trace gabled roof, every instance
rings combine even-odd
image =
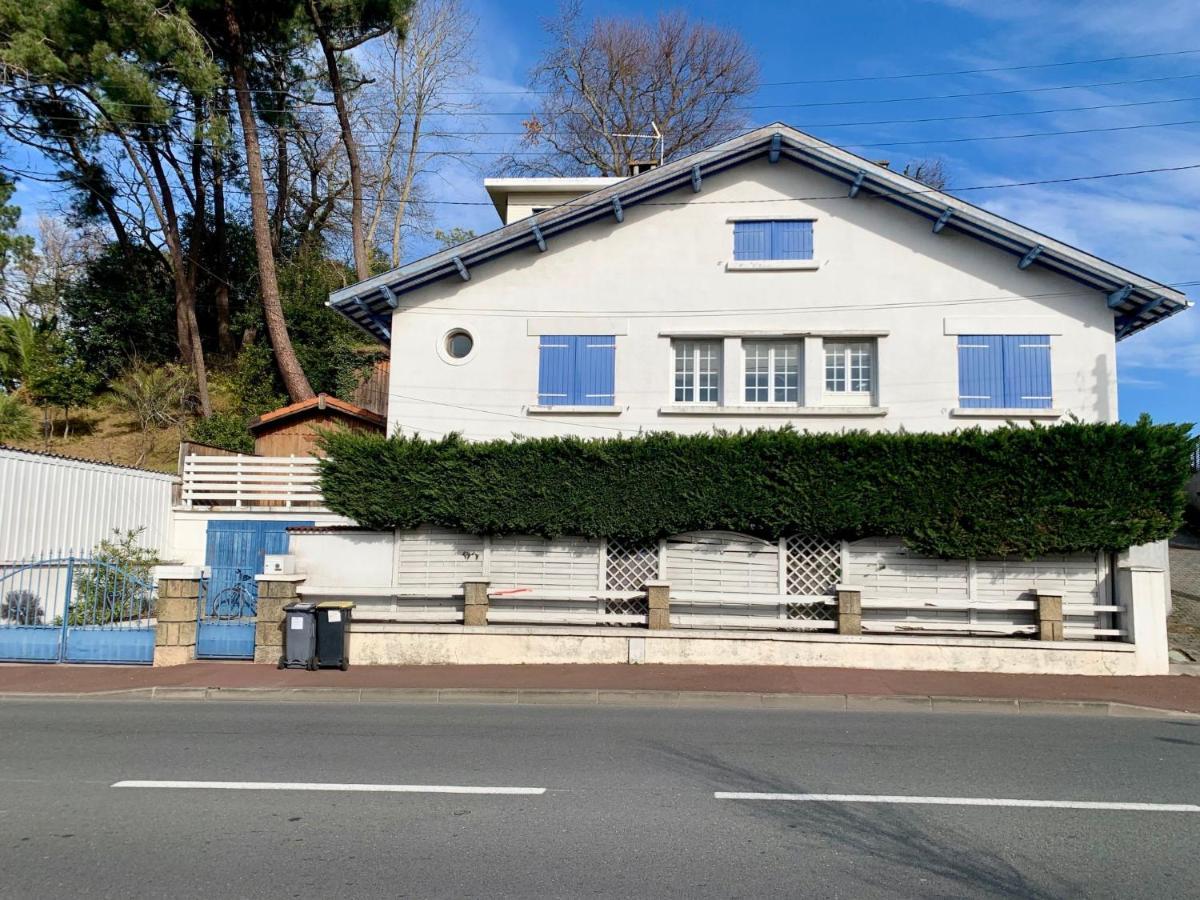
[[[1028,228],[778,122],[597,190],[561,205],[333,293],[328,304],[385,343],[390,341],[390,316],[399,295],[447,277],[469,280],[472,267],[517,250],[542,249],[554,235],[602,219],[616,225],[623,217],[623,209],[686,186],[702,190],[702,178],[764,156],[798,162],[846,184],[848,197],[875,195],[932,221],[934,230],[955,229],[1013,254],[1021,268],[1040,265],[1106,294],[1114,315],[1114,332],[1119,340],[1192,305],[1184,293]]]
[[[285,406],[260,415],[249,424],[249,430],[255,431],[269,425],[276,425],[285,420],[305,415],[313,411],[331,410],[351,418],[357,419],[375,427],[386,428],[386,417],[367,409],[322,393],[312,398]]]

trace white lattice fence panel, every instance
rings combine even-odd
[[[832,595],[841,579],[841,541],[799,536],[793,536],[786,540],[787,560],[787,593],[791,595],[806,596]]]
[[[606,589],[611,590],[642,590],[646,582],[658,580],[658,541],[641,541],[637,542],[609,539],[607,543],[606,574]]]
[[[643,616],[648,615],[648,601],[644,596],[628,598],[608,598],[604,600],[604,610],[606,615],[636,615]]]

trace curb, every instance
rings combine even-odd
[[[1063,715],[1164,718],[1200,718],[1200,713],[1109,701],[1091,701],[915,695],[802,694],[738,692],[595,689],[362,688],[266,688],[156,687],[94,692],[0,692],[0,701],[39,701],[54,700],[112,702],[275,702],[298,703],[383,703],[443,705],[602,706],[606,707],[754,709],[841,712],[927,712],[940,714]]]

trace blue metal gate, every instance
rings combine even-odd
[[[0,567],[0,660],[17,661],[152,664],[155,642],[154,583],[107,560],[72,556],[62,556]]]
[[[257,607],[257,583],[254,576],[263,572],[265,555],[286,554],[288,547],[287,527],[311,525],[312,521],[210,520],[207,527],[206,564],[209,572],[202,584],[201,601],[198,605],[197,640],[197,658],[253,659],[255,643],[254,636]]]

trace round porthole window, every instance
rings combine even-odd
[[[445,349],[448,356],[456,360],[463,360],[473,351],[473,338],[469,333],[463,330],[453,330],[445,337]]]

